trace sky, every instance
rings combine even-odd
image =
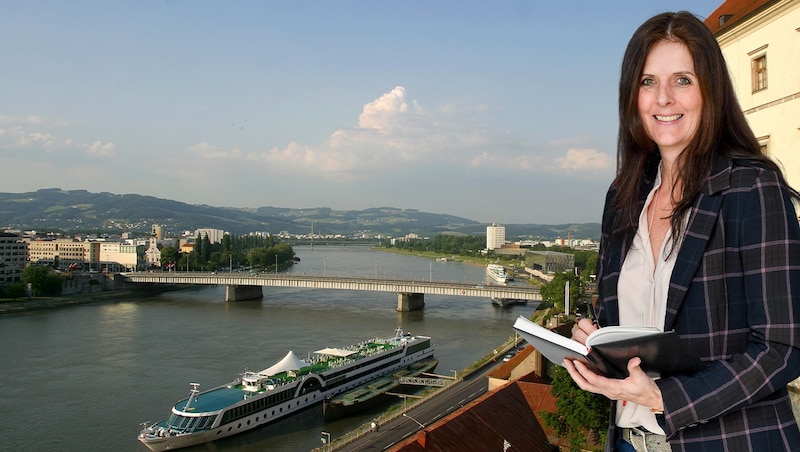
[[[482,222],[548,224],[600,222],[605,193],[615,173],[619,66],[628,39],[643,21],[660,12],[686,9],[705,19],[723,0],[621,1],[323,0],[301,1],[25,1],[4,1],[0,25],[0,192],[20,193],[46,188],[146,195],[189,203],[215,206],[361,209],[388,207],[454,215]]]

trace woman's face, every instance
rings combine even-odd
[[[651,48],[644,65],[638,93],[638,113],[648,135],[657,144],[662,157],[676,157],[685,149],[696,134],[699,127],[702,107],[702,98],[691,54],[685,44],[665,40],[656,44]]]

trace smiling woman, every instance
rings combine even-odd
[[[578,362],[565,361],[565,366],[580,388],[604,395],[614,401],[607,447],[616,450],[797,450],[800,439],[786,385],[800,374],[800,229],[793,203],[800,195],[788,185],[778,165],[764,155],[739,106],[718,42],[705,24],[688,12],[658,14],[637,28],[624,54],[619,89],[618,173],[607,195],[602,225],[597,305],[600,325],[651,326],[663,331],[674,330],[686,341],[688,350],[707,364],[706,369],[652,379],[641,370],[638,356],[628,361],[629,378],[607,379]],[[582,318],[572,336],[581,343],[597,326]]]
[[[638,98],[639,114],[649,137],[656,143],[663,159],[667,154],[672,161],[686,148],[695,135],[699,127],[703,100],[695,73],[693,59],[686,45],[672,41],[661,41],[653,46],[645,62]]]

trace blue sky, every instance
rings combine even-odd
[[[617,83],[622,53],[634,29],[650,16],[663,11],[685,9],[706,18],[722,0],[626,1],[233,1],[43,1],[5,2],[0,19],[0,192],[25,192],[42,188],[83,189],[95,192],[136,193],[213,206],[360,209],[383,206],[450,214],[484,222],[549,224],[600,221],[604,194],[614,174],[617,125]]]

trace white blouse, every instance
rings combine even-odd
[[[660,165],[654,187],[648,195],[639,218],[639,225],[632,244],[623,263],[618,283],[618,294],[620,318],[620,325],[633,326],[654,326],[663,331],[665,321],[669,281],[674,268],[678,247],[672,250],[667,259],[664,259],[672,246],[672,233],[670,228],[663,243],[659,259],[655,261],[649,235],[649,227],[647,211],[655,192],[661,184],[661,170]],[[654,414],[650,411],[651,407],[641,406],[631,402],[617,401],[616,424],[620,427],[644,427],[651,432],[664,435],[664,431],[659,425]]]

